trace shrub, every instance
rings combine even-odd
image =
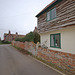
[[[37,32],[33,32],[34,34],[34,43],[40,42],[40,36]]]
[[[20,41],[21,43],[23,38],[16,38],[15,41]]]
[[[11,42],[2,40],[2,42],[1,40],[2,44],[11,44]]]
[[[35,43],[40,42],[40,35],[36,32],[30,32],[27,34],[26,35],[24,38],[18,38],[14,40],[16,41],[25,42],[26,41],[31,42],[31,41]]]
[[[33,41],[34,43],[34,36],[33,32],[29,32],[31,33],[26,34],[25,39],[24,41],[28,41],[29,42]]]

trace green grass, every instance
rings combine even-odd
[[[0,45],[2,45],[1,42]]]
[[[0,44],[2,44],[1,41]]]
[[[9,42],[0,42],[0,45],[7,44],[12,44]]]

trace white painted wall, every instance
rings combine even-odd
[[[42,34],[44,33],[40,34],[41,36],[41,44],[45,44],[49,49],[60,51],[70,53],[75,54],[75,26],[73,27],[71,27],[59,30],[50,32],[48,33],[46,33]],[[50,47],[50,34],[56,34],[57,33],[61,33],[61,49],[59,48],[54,48]],[[46,43],[44,42],[47,41]]]

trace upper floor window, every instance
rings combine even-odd
[[[55,18],[56,18],[56,8],[53,9],[47,12],[47,21],[51,20]]]

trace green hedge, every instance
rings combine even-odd
[[[36,32],[30,32],[27,34],[26,35],[24,38],[18,38],[14,40],[16,41],[25,42],[26,41],[31,42],[31,41],[35,43],[40,42],[40,35]]]
[[[1,43],[4,44],[11,44],[11,42],[2,40]]]

